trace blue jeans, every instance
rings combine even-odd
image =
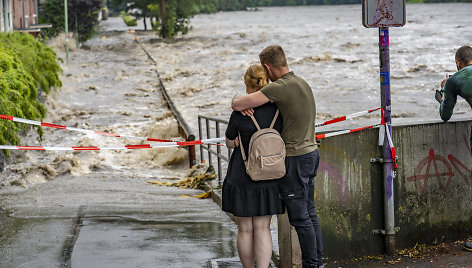
[[[322,264],[322,255],[323,245],[321,229],[315,209],[314,190],[314,178],[316,175],[320,159],[318,149],[305,155],[291,157],[291,156],[286,157],[286,176],[279,180],[279,186],[280,196],[286,206],[290,224],[295,227],[299,239],[302,256],[302,260],[303,268],[315,268]]]

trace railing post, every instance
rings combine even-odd
[[[222,184],[221,183],[222,175],[221,156],[220,158],[221,153],[221,149],[220,146],[216,146],[217,148],[217,155],[218,175],[218,185]],[[215,121],[216,125],[216,137],[220,137],[220,126],[218,121]]]
[[[217,173],[218,177],[218,185],[220,186],[222,182],[224,174],[223,165],[223,161],[229,162],[233,150],[228,148],[227,151],[227,156],[223,155],[221,146],[216,146],[216,150],[211,149],[210,144],[200,144],[200,151],[201,159],[204,160],[204,150],[208,150],[208,165],[212,166],[213,155],[216,157],[217,164],[213,167]],[[214,133],[218,138],[222,135],[221,125],[227,125],[229,122],[225,120],[203,116],[199,114],[198,119],[199,135],[200,139],[204,139],[204,133],[203,126],[205,125],[206,129],[206,138],[211,139]],[[212,123],[210,122],[215,122],[215,130],[213,134],[210,126]],[[200,121],[203,119],[205,120],[205,124]]]
[[[289,221],[287,212],[281,215],[277,215],[278,229],[279,258],[279,268],[302,268],[301,251],[297,234],[295,228],[291,226]]]
[[[188,147],[189,159],[189,163],[191,169],[196,163],[196,159],[195,146],[193,145]]]
[[[210,129],[210,123],[208,119],[206,119],[206,125],[207,139],[208,139],[212,138],[209,136],[211,136]],[[212,164],[212,159],[210,150],[208,150],[208,165],[211,166]],[[208,143],[208,149],[212,148],[211,147]]]
[[[198,117],[198,126],[199,136],[199,140],[202,140],[203,139],[202,130],[201,119],[202,119],[200,115]],[[200,161],[202,162],[204,159],[203,152],[203,148],[204,144],[200,145]]]

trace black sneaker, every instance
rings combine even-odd
[[[470,251],[472,251],[472,243],[470,242],[466,242],[464,246],[464,249]]]

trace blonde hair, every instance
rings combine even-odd
[[[244,82],[246,86],[246,91],[247,93],[249,87],[252,88],[257,89],[256,91],[260,90],[262,87],[266,86],[269,82],[269,80],[266,72],[264,68],[260,65],[251,65],[246,71],[244,75]]]

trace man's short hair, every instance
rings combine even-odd
[[[461,63],[463,64],[467,64],[472,62],[472,47],[468,46],[462,46],[456,51],[455,58],[457,60]]]
[[[267,47],[260,52],[259,56],[261,64],[261,65],[268,64],[276,68],[280,68],[285,67],[287,66],[287,62],[285,54],[281,46],[277,45],[273,45]]]

